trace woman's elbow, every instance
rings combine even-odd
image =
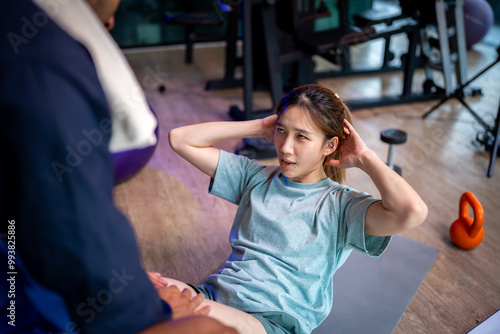
[[[180,139],[180,133],[179,128],[177,128],[171,130],[168,135],[169,143],[172,149],[176,152],[178,152],[181,140]]]
[[[410,206],[407,211],[407,216],[405,220],[407,229],[415,228],[416,227],[420,225],[426,220],[428,213],[428,208],[426,204],[422,201],[419,203],[415,203]]]

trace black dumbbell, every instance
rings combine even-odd
[[[401,130],[397,129],[386,129],[381,131],[380,137],[382,141],[389,144],[389,149],[388,156],[386,164],[392,169],[400,175],[402,175],[402,171],[400,167],[394,164],[395,146],[393,145],[404,144],[407,140],[407,133]]]

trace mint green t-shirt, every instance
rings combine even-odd
[[[279,166],[264,166],[253,160],[226,152],[221,150],[216,174],[210,185],[209,192],[239,206],[229,236],[233,252],[219,271],[207,278],[204,284],[216,301],[249,313],[282,312],[296,319],[301,328],[294,328],[292,332],[309,333],[327,317],[332,307],[332,282],[334,273],[345,261],[353,248],[374,257],[380,256],[388,246],[391,237],[376,237],[363,234],[366,211],[377,199],[366,193],[361,193],[328,179],[315,183],[298,183],[288,180],[280,171]]]

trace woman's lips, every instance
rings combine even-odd
[[[292,167],[295,163],[292,162],[286,159],[280,159],[280,166],[283,168],[288,168]]]

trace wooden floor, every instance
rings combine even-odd
[[[492,178],[485,177],[489,156],[474,140],[482,128],[456,100],[451,100],[424,121],[420,116],[437,101],[354,111],[354,125],[369,146],[385,161],[389,147],[378,139],[380,130],[391,127],[402,129],[408,133],[408,142],[396,148],[396,163],[402,167],[405,179],[415,188],[429,206],[429,214],[425,224],[403,235],[440,249],[440,254],[393,333],[409,333],[450,334],[465,333],[500,308],[500,160]],[[170,129],[187,124],[211,121],[230,120],[227,111],[232,104],[242,106],[242,88],[214,91],[204,91],[206,80],[222,78],[224,47],[195,47],[193,65],[183,64],[184,51],[177,49],[127,53],[127,57],[158,116],[160,127],[159,145],[150,163],[134,178],[116,187],[116,203],[131,221],[137,232],[145,268],[161,272],[167,276],[198,284],[223,263],[230,251],[227,239],[236,207],[207,193],[209,179],[173,153],[168,144],[167,134]],[[459,198],[466,191],[472,191],[483,205],[485,214],[485,239],[475,250],[465,251],[457,248],[450,242],[448,231],[453,221],[457,219]],[[400,73],[356,77],[321,79],[319,83],[332,89],[345,99],[392,94],[400,92],[402,79]],[[468,99],[472,107],[491,124],[497,112],[500,96],[500,64],[474,83],[483,89],[483,97]],[[497,57],[494,48],[477,44],[468,54],[469,74],[473,74]],[[378,191],[368,177],[358,170],[349,170],[346,183],[358,190],[378,195]],[[359,65],[377,62],[370,50],[380,50],[380,44],[353,51]],[[253,93],[256,108],[272,108],[268,92]],[[232,152],[240,141],[230,141],[219,146]],[[415,88],[420,88],[424,78],[420,70],[415,79]],[[166,92],[160,93],[156,89],[159,83],[166,84]],[[274,163],[272,158],[264,163]]]

